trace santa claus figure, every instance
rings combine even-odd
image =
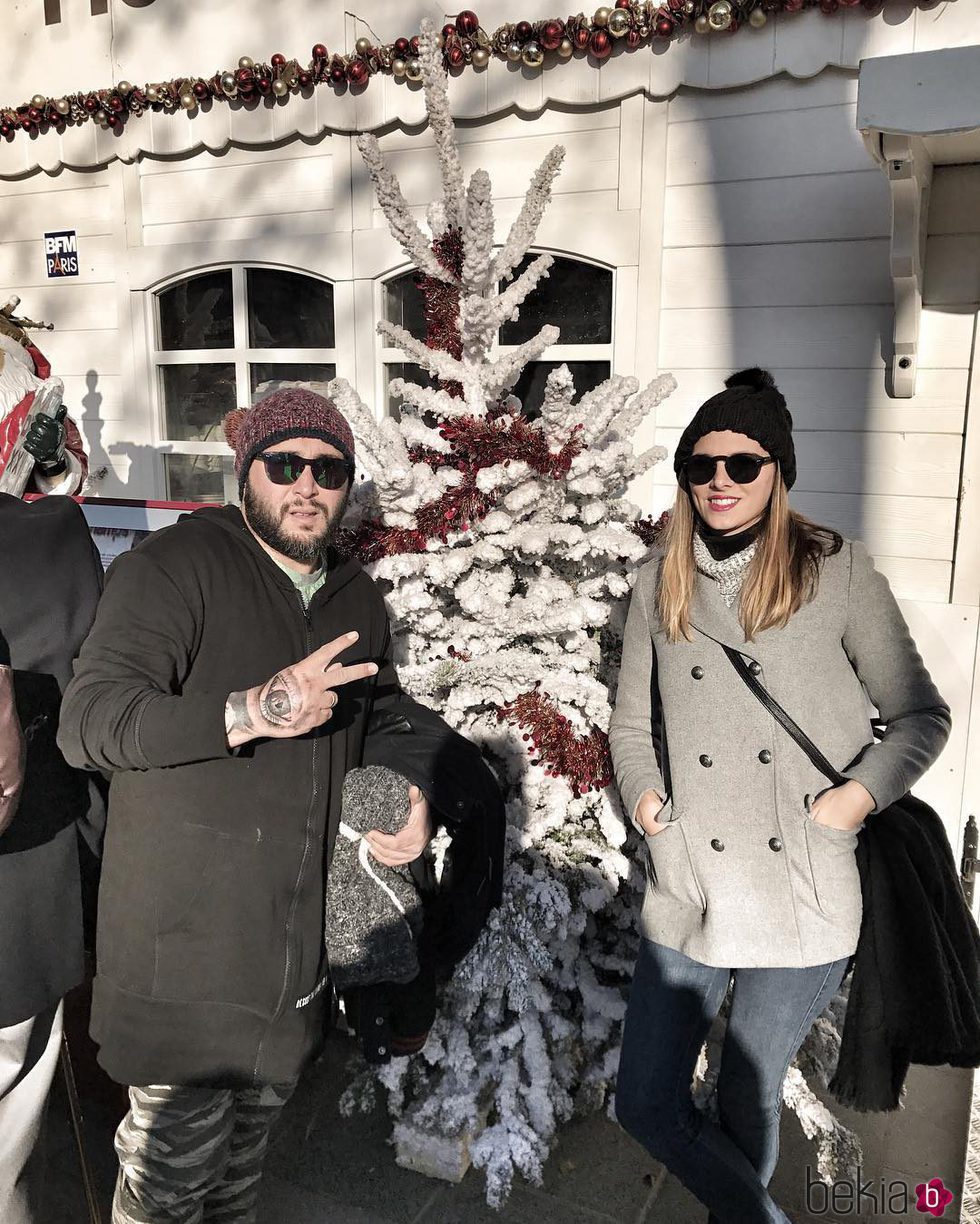
[[[41,352],[29,341],[26,328],[43,326],[14,315],[19,299],[14,298],[0,309],[0,487],[15,493],[74,494],[80,490],[88,472],[88,462],[81,434],[64,407],[53,408],[51,414],[41,411],[32,412],[36,397],[50,398],[55,386],[51,379],[50,365]]]

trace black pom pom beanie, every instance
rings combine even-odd
[[[778,460],[781,474],[788,489],[792,487],[796,479],[796,459],[792,433],[793,421],[785,401],[769,372],[758,368],[750,368],[733,374],[725,382],[725,389],[703,403],[681,436],[674,457],[674,469],[679,481],[683,482],[683,465],[691,455],[695,444],[708,433],[730,430],[754,439],[772,456]]]

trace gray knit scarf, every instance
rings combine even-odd
[[[756,552],[758,540],[754,540],[742,550],[723,560],[714,560],[701,536],[695,533],[693,540],[695,565],[698,571],[715,580],[718,584],[721,595],[729,608],[734,604],[740,593],[746,571]]]

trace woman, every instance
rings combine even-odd
[[[619,1122],[709,1207],[716,1221],[787,1221],[766,1189],[777,1162],[782,1082],[810,1027],[838,989],[858,940],[862,896],[854,852],[862,823],[903,795],[936,758],[949,735],[950,715],[922,662],[894,598],[863,546],[811,523],[790,508],[787,495],[797,478],[791,416],[769,373],[754,368],[731,376],[722,391],[702,405],[680,439],[674,461],[679,490],[662,545],[637,575],[625,632],[622,670],[610,735],[616,778],[626,811],[645,838],[648,879],[641,916],[642,939],[626,1020],[616,1099]],[[849,780],[832,788],[745,685],[723,647],[738,649],[754,674]],[[718,1125],[695,1110],[690,1093],[695,1062],[734,976],[734,990],[717,1088]],[[882,743],[871,742],[868,697],[888,728]]]

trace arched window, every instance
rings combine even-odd
[[[502,353],[530,339],[546,322],[559,326],[561,333],[558,343],[547,350],[540,360],[528,365],[513,390],[521,400],[526,411],[533,414],[540,406],[548,373],[562,363],[568,365],[579,396],[610,376],[613,346],[613,272],[609,269],[565,256],[556,256],[547,278],[543,278],[522,305],[518,321],[505,323],[498,333],[496,350]],[[425,328],[421,295],[414,281],[414,270],[389,279],[383,286],[383,317],[406,328],[414,337],[425,338]],[[435,382],[419,365],[407,363],[398,349],[382,347],[383,387],[398,376],[425,386]],[[514,273],[518,276],[541,252],[530,253]],[[398,400],[388,401],[387,412],[398,413]]]
[[[335,376],[336,352],[333,287],[328,281],[276,268],[233,266],[191,275],[155,293],[156,337],[152,360],[156,376],[160,408],[160,427],[167,494],[171,500],[220,502],[238,497],[229,455],[220,422],[227,411],[254,401],[279,380],[327,381]]]

